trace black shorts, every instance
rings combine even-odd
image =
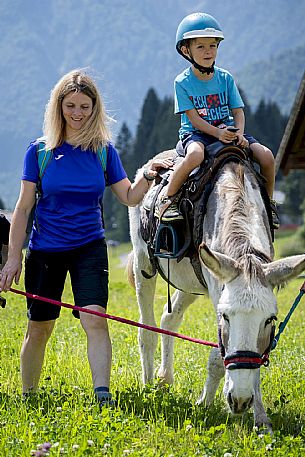
[[[199,142],[203,144],[205,146],[209,146],[209,145],[218,141],[216,138],[210,135],[204,133],[198,132],[194,132],[186,134],[185,134],[178,143],[176,147],[178,154],[184,156],[187,152],[187,148],[191,143],[195,142]],[[252,136],[245,134],[244,133],[244,137],[248,140],[249,144],[250,145],[254,143],[258,143],[258,141]]]
[[[66,278],[68,271],[70,274],[71,282],[75,305],[81,307],[95,304],[101,306],[106,309],[108,300],[108,263],[107,246],[105,240],[96,240],[78,248],[72,250],[60,252],[47,252],[28,250],[25,261],[25,288],[27,292],[60,301],[64,287]],[[44,321],[58,319],[61,309],[59,306],[50,304],[42,301],[27,298],[28,316],[30,320],[37,321]],[[79,312],[73,310],[73,315],[79,319]]]

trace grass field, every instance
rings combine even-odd
[[[274,436],[258,435],[253,429],[252,412],[241,418],[233,418],[228,412],[220,389],[212,408],[207,410],[194,405],[205,381],[205,367],[209,351],[207,347],[180,340],[175,341],[175,385],[167,389],[158,389],[154,386],[142,387],[136,328],[109,321],[113,347],[112,391],[119,403],[116,409],[106,408],[100,412],[92,397],[91,378],[86,356],[85,338],[78,321],[71,316],[71,311],[64,308],[48,346],[38,397],[26,403],[22,402],[19,363],[19,354],[26,325],[25,303],[22,297],[7,293],[7,307],[0,311],[1,344],[0,349],[1,372],[0,431],[0,457],[21,457],[33,455],[104,456],[187,457],[198,456],[223,457],[282,456],[305,457],[305,384],[304,373],[305,351],[305,297],[300,303],[271,358],[270,366],[262,369],[262,390],[265,405],[273,424]],[[110,250],[111,269],[109,313],[135,320],[138,316],[135,294],[127,283],[125,272],[120,260],[127,247],[121,246]],[[216,329],[214,311],[209,301],[200,297],[188,311],[179,332],[195,337],[216,342]],[[278,293],[279,321],[283,320],[305,278],[298,278]],[[160,279],[157,290],[156,303],[158,322],[166,299],[166,284]],[[63,301],[73,303],[69,286],[65,290]],[[288,238],[282,237],[276,241],[277,250],[280,243],[285,243]],[[50,443],[50,448],[42,447],[42,443]],[[157,361],[160,356],[158,348]]]

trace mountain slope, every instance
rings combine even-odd
[[[305,44],[304,25],[305,1],[267,0],[222,0],[222,2],[202,1],[186,2],[182,0],[155,1],[141,0],[80,0],[76,3],[71,0],[27,0],[0,0],[0,24],[2,35],[0,46],[0,56],[1,68],[0,77],[2,104],[5,109],[0,110],[1,167],[0,172],[0,195],[9,206],[13,206],[16,198],[24,151],[30,141],[41,134],[42,117],[51,89],[61,74],[76,67],[91,67],[95,74],[109,113],[118,121],[113,130],[117,130],[124,120],[131,129],[135,129],[143,99],[150,87],[154,87],[160,96],[172,95],[174,76],[188,64],[175,52],[175,34],[178,23],[188,13],[202,10],[214,15],[222,25],[226,39],[221,43],[217,64],[226,68],[236,76],[251,103],[255,106],[262,94],[267,98],[281,100],[282,112],[288,112],[292,102],[292,94],[297,88],[297,82],[302,72],[299,67],[303,61],[292,58],[295,49]],[[281,79],[274,84],[273,68],[278,64],[275,57],[283,53],[289,62],[280,68]],[[252,63],[262,60],[267,63],[253,67]],[[285,90],[289,86],[290,94],[285,97]]]

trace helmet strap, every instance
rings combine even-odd
[[[188,46],[188,55],[184,54],[184,53],[182,54],[184,58],[185,58],[191,62],[195,68],[203,74],[208,74],[214,73],[214,70],[215,60],[210,67],[204,67],[198,64],[194,59]]]
[[[214,73],[214,69],[215,61],[213,63],[211,66],[212,67],[204,67],[200,65],[192,59],[191,61],[194,67],[198,70],[203,74],[208,74]]]

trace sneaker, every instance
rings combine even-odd
[[[162,198],[156,202],[155,207],[155,211],[154,215],[162,222],[171,222],[179,220],[183,220],[183,216],[181,212],[179,210],[176,202],[172,202],[171,198],[169,197],[164,197]]]
[[[95,392],[95,395],[97,400],[99,404],[100,409],[101,409],[106,406],[115,406],[115,402],[112,397],[112,394],[109,392],[105,391],[101,391],[99,392]]]
[[[278,229],[280,225],[280,221],[278,212],[277,207],[276,201],[271,199],[270,200],[270,204],[272,216],[272,223],[273,229]]]

